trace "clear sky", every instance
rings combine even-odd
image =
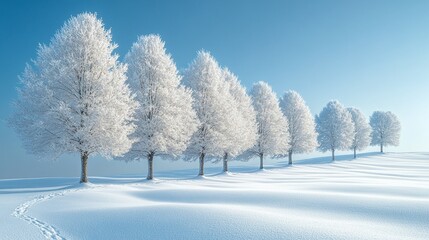
[[[140,34],[159,33],[180,69],[185,68],[201,48],[210,51],[222,66],[226,66],[236,74],[248,89],[255,81],[266,80],[279,95],[288,89],[293,89],[301,93],[314,114],[319,113],[328,100],[337,99],[346,106],[358,107],[368,116],[375,110],[389,110],[397,114],[402,123],[401,147],[387,149],[387,151],[429,151],[429,1],[377,0],[350,1],[346,0],[306,1],[230,0],[158,1],[74,1],[56,0],[34,1],[0,1],[0,100],[0,178],[47,176],[79,176],[80,164],[79,156],[65,156],[54,162],[26,154],[18,137],[7,125],[6,120],[13,110],[11,103],[16,97],[16,89],[19,85],[17,76],[22,72],[26,63],[35,58],[38,43],[46,43],[70,16],[83,12],[97,12],[107,27],[112,29],[113,40],[120,45],[117,51],[122,58]],[[125,163],[105,160],[99,157],[90,159],[89,175],[145,173],[146,163]],[[156,170],[197,167],[197,163],[170,162],[161,160],[155,163]]]

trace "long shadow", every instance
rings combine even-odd
[[[69,178],[73,181],[67,180],[69,181],[64,181],[64,178],[35,178],[33,179],[16,179],[0,180],[0,194],[22,194],[27,193],[50,192],[69,189],[86,187],[88,185],[80,184],[78,178]],[[31,182],[31,184],[26,185],[22,185],[26,183]],[[4,181],[7,184],[3,185]]]
[[[51,178],[5,179],[0,181],[0,194],[28,193],[47,192],[69,189],[84,186],[79,183],[79,178],[72,177],[68,178],[60,178],[50,177]],[[146,180],[145,176],[141,175],[119,175],[112,177],[89,177],[89,182],[93,184],[118,184],[137,183],[152,182]],[[181,170],[159,172],[155,174],[155,178],[159,180],[192,180],[203,179],[197,176],[198,169],[183,169]],[[244,166],[230,166],[230,172],[232,176],[235,173],[257,173],[266,170],[284,169],[292,166],[288,164],[288,161],[280,161],[272,165],[268,165],[262,170],[255,165],[254,167]],[[324,156],[295,160],[293,165],[313,165],[333,163],[330,156]],[[227,175],[222,172],[222,167],[210,167],[205,169],[205,176],[209,177]],[[337,155],[334,162],[345,161],[353,161],[353,154]],[[357,158],[374,156],[384,154],[377,152],[357,153]]]
[[[146,179],[146,176],[138,175],[129,176],[125,175],[117,175],[119,176],[107,177],[89,177],[89,179],[88,179],[91,184],[110,184],[114,185],[115,184],[124,184],[141,182],[141,181]]]
[[[68,189],[73,188],[85,187],[87,185],[79,183],[79,178],[71,178],[51,177],[46,178],[32,178],[14,179],[10,179],[0,180],[0,194],[30,193],[49,192]],[[137,182],[142,181],[142,178],[133,178],[122,176],[116,177],[89,177],[89,184],[120,184],[133,183]]]
[[[43,193],[56,191],[69,189],[72,188],[72,185],[68,185],[70,186],[65,186],[57,188],[47,189],[43,189],[43,187],[39,187],[38,189],[34,189],[18,190],[0,190],[0,195],[3,194],[17,194],[32,193],[36,193],[43,192]]]
[[[57,178],[51,177],[53,178],[33,178],[25,179],[27,178],[19,179],[10,179],[0,180],[0,194],[19,193],[31,193],[53,191],[62,190],[74,185],[80,180],[77,178]]]
[[[197,176],[198,172],[198,169],[180,169],[182,170],[167,171],[163,172],[159,172],[155,174],[155,178],[161,178],[164,180],[187,180],[204,179],[200,176]],[[254,173],[262,171],[255,164],[255,167],[243,166],[230,166],[228,174],[241,173]],[[222,166],[217,167],[208,167],[204,169],[204,177],[212,177],[226,175],[222,170]]]
[[[332,161],[332,157],[331,156],[327,156],[317,157],[311,158],[301,159],[294,161],[293,165],[300,165],[321,164],[326,164],[343,161],[349,161],[358,160],[359,158],[366,157],[374,156],[378,155],[382,155],[384,153],[376,152],[368,152],[364,153],[358,153],[356,159],[354,159],[353,154],[336,155],[335,157],[335,161]],[[288,165],[288,161],[282,161],[277,163],[281,166],[275,166],[274,168],[282,167]]]
[[[172,171],[160,172],[156,174],[157,177],[161,177],[167,180],[187,180],[202,179],[202,177],[201,176],[197,176],[198,172],[198,169],[183,169],[181,170],[176,170]],[[206,167],[208,168],[204,168],[205,177],[209,177],[216,176],[223,173],[221,171],[222,167]]]
[[[278,169],[282,169],[287,168],[292,166],[288,164],[288,161],[281,161],[270,165],[266,165],[263,169],[259,169],[259,162],[255,162],[255,166],[229,166],[229,174],[225,174],[222,170],[222,166],[216,167],[207,167],[204,169],[205,173],[204,177],[198,176],[198,169],[186,169],[166,171],[160,172],[156,172],[154,178],[160,180],[195,180],[213,177],[218,176],[232,176],[236,173],[255,173]],[[309,158],[297,160],[293,165],[325,164],[333,163],[330,156],[319,157]],[[353,159],[353,154],[346,154],[344,155],[337,155],[335,161],[351,161],[356,159]],[[119,175],[119,177],[124,178],[142,178],[137,182],[148,182],[145,176],[139,175]],[[358,153],[356,158],[366,157],[383,154],[378,152],[368,152],[364,153]],[[96,183],[92,179],[91,182]],[[116,179],[113,180],[117,183]],[[104,181],[99,183],[105,183]]]

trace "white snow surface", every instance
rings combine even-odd
[[[196,178],[197,170],[175,171],[156,175],[157,179],[149,182],[138,177],[90,177],[91,184],[76,184],[78,178],[49,178],[0,180],[0,239],[429,239],[429,153],[392,153],[382,154],[360,154],[359,159],[351,160],[351,156],[339,156],[336,162],[331,163],[328,157],[297,160],[293,166],[287,167],[287,161],[267,166],[266,170],[258,171],[256,160],[254,168],[230,168],[232,173],[216,174],[220,169],[208,169],[208,176]]]

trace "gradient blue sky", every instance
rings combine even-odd
[[[120,45],[117,51],[122,58],[139,35],[158,32],[165,41],[167,49],[172,55],[180,69],[184,69],[200,49],[209,50],[222,65],[230,68],[248,89],[255,81],[266,80],[280,96],[286,89],[294,89],[302,94],[314,114],[318,113],[329,100],[337,99],[345,105],[357,107],[369,116],[375,110],[390,110],[397,114],[402,123],[401,146],[386,151],[429,151],[429,96],[429,1],[349,1],[345,0],[333,1],[230,1],[164,1],[79,1],[48,0],[44,1],[0,1],[0,28],[2,33],[0,40],[0,149],[0,178],[47,176],[79,176],[79,156],[65,156],[54,162],[26,154],[18,137],[5,123],[12,111],[11,103],[16,97],[17,77],[22,71],[26,63],[35,58],[38,43],[46,43],[70,16],[83,12],[97,12],[107,27],[112,29],[113,40]],[[146,163],[135,163],[127,164],[115,161],[108,161],[98,157],[90,159],[89,175],[101,175],[135,173],[145,173]],[[156,170],[197,167],[197,163],[172,162],[159,160],[155,164]]]

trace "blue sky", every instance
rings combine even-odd
[[[26,63],[35,58],[38,43],[46,43],[70,16],[83,12],[97,12],[107,27],[112,29],[113,40],[120,45],[117,51],[122,58],[140,34],[158,33],[165,40],[167,49],[172,55],[180,69],[185,68],[201,48],[210,51],[222,65],[231,69],[249,89],[254,82],[266,80],[280,96],[286,89],[293,89],[301,93],[315,115],[330,99],[337,99],[345,105],[357,107],[369,116],[375,110],[390,110],[397,114],[402,123],[401,146],[386,151],[428,151],[429,147],[429,96],[429,1],[350,1],[346,0],[336,1],[197,1],[79,1],[47,0],[43,1],[0,1],[0,28],[2,32],[0,40],[0,149],[0,178],[35,176],[79,176],[79,162],[78,156],[65,156],[54,162],[26,154],[18,137],[6,124],[6,120],[13,110],[11,104],[16,97],[16,89],[19,85],[17,76],[21,73]],[[145,172],[146,163],[126,164],[94,157],[89,164],[89,174],[97,175]],[[197,163],[168,162],[160,160],[155,164],[156,170],[197,167]]]

